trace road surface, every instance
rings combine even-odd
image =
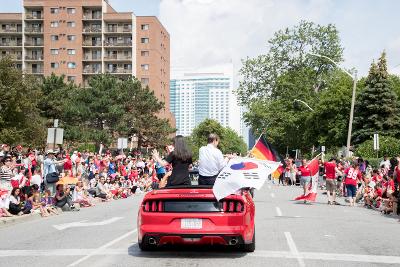
[[[256,209],[256,252],[247,254],[235,251],[210,248],[190,248],[175,250],[170,249],[153,252],[141,252],[137,244],[136,221],[138,207],[143,195],[138,195],[127,199],[103,203],[91,208],[83,209],[78,212],[66,212],[60,215],[0,227],[0,266],[160,266],[332,266],[400,266],[400,225],[398,218],[386,217],[375,211],[358,207],[338,206],[327,206],[326,196],[319,194],[316,203],[309,205],[291,201],[296,196],[300,194],[300,187],[286,187],[267,184],[255,195]]]

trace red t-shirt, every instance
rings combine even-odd
[[[72,161],[69,159],[68,158],[66,162],[65,160],[64,166],[64,170],[72,170]]]
[[[336,169],[336,164],[332,162],[326,162],[324,163],[325,169],[326,179],[334,179],[336,178],[336,174],[335,167]]]
[[[304,177],[311,176],[311,171],[307,168],[309,167],[301,166],[297,169],[301,172],[301,176],[306,176]]]
[[[399,169],[397,165],[395,168],[396,176],[397,174],[397,180],[399,184],[400,182],[400,167]]]
[[[355,169],[352,167],[345,170],[345,174],[347,175],[345,180],[345,184],[352,185],[356,186],[357,184],[357,179],[361,181],[362,175],[360,171]]]
[[[382,197],[382,189],[381,188],[377,188],[375,192],[378,197]]]

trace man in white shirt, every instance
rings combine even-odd
[[[199,185],[214,185],[216,178],[225,165],[227,164],[228,158],[224,159],[222,152],[217,148],[219,143],[219,139],[218,135],[214,134],[209,134],[208,139],[208,145],[204,146],[199,149]]]

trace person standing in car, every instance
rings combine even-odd
[[[169,164],[173,165],[172,166],[172,174],[168,179],[166,187],[172,186],[183,185],[191,185],[191,181],[189,175],[189,166],[193,163],[192,158],[192,153],[185,141],[183,135],[179,135],[175,137],[174,146],[174,150],[167,156],[165,160],[161,158],[157,150],[153,150],[152,156],[155,161],[159,163],[163,167]]]
[[[208,145],[204,146],[199,149],[199,177],[198,182],[199,180],[199,185],[214,185],[216,179],[221,170],[224,168],[231,156],[224,159],[222,152],[218,149],[219,139],[218,135],[211,133],[208,137]]]

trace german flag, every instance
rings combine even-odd
[[[265,138],[263,134],[262,134],[255,145],[251,151],[252,155],[256,158],[262,160],[268,160],[272,161],[281,162],[282,164],[278,168],[274,176],[278,175],[278,176],[282,174],[284,170],[285,163],[282,158],[276,150]]]

